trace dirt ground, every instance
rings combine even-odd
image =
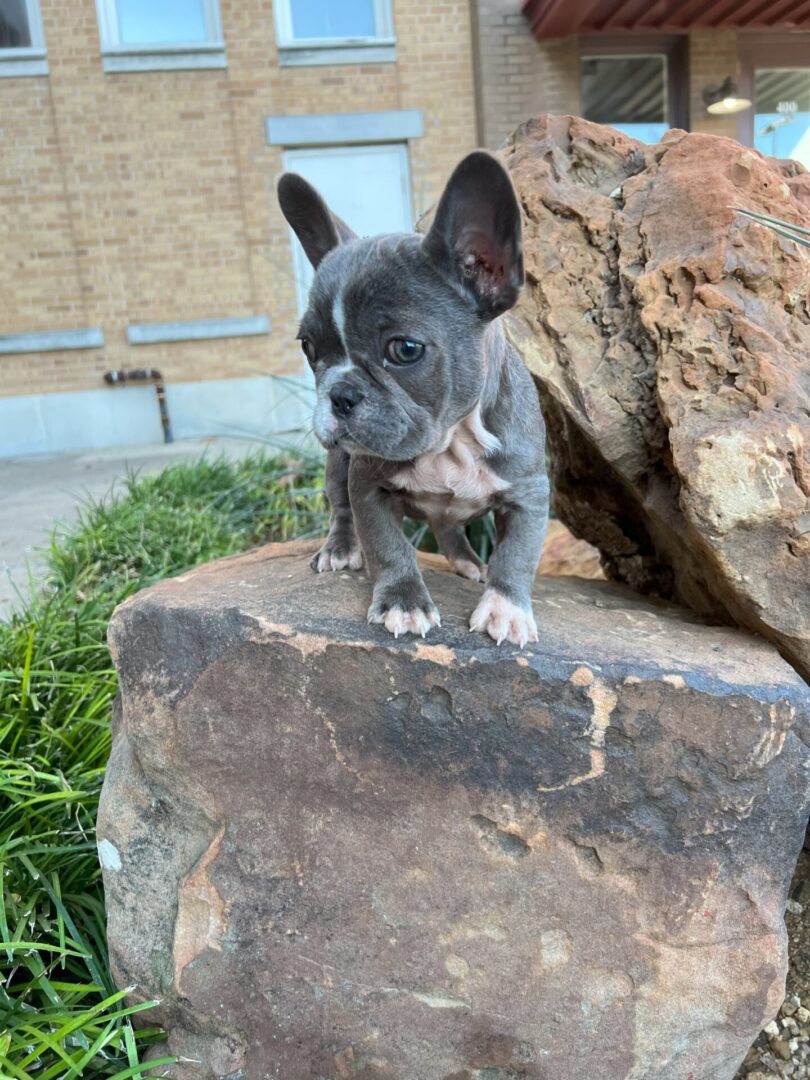
[[[789,894],[786,922],[789,940],[790,962],[786,996],[778,1017],[761,1033],[737,1075],[740,1080],[769,1080],[774,1077],[808,1080],[810,1076],[810,852],[806,846],[800,858]]]

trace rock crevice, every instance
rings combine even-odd
[[[807,225],[807,211],[787,182],[761,156],[726,139],[671,130],[658,146],[645,147],[613,130],[569,117],[542,117],[519,127],[502,152],[517,188],[526,217],[527,290],[517,310],[508,317],[509,332],[537,379],[548,425],[556,510],[570,528],[600,549],[608,576],[771,638],[806,679],[810,679],[810,437],[810,319],[807,312],[810,265],[798,245],[735,213],[735,204]]]

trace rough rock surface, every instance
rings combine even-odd
[[[519,128],[502,153],[524,204],[527,290],[507,324],[513,339],[538,380],[549,430],[556,511],[573,532],[599,547],[608,576],[770,637],[806,678],[810,677],[810,264],[800,247],[729,209],[735,204],[798,223],[809,219],[783,179],[755,152],[724,138],[671,130],[659,145],[645,146],[609,128],[568,117],[542,117]]]
[[[605,575],[602,569],[598,550],[586,542],[573,536],[569,529],[557,520],[551,520],[548,525],[543,551],[538,571],[541,575],[560,576],[572,576],[594,579],[604,579]]]
[[[783,159],[766,156],[765,161],[777,172],[783,177],[794,198],[799,202],[803,204],[807,211],[810,212],[810,172],[798,161],[791,159]]]
[[[272,545],[159,584],[122,604],[111,622],[110,641],[122,692],[97,826],[108,908],[110,953],[119,986],[137,985],[138,998],[159,997],[178,1076],[344,1080],[551,1080],[728,1080],[782,1001],[786,966],[783,909],[807,819],[809,689],[769,643],[734,629],[714,627],[673,606],[646,601],[613,583],[564,578],[541,579],[535,600],[541,641],[521,653],[466,630],[480,586],[432,568],[425,571],[444,624],[425,641],[395,640],[364,620],[370,586],[362,574],[311,575],[305,545]]]

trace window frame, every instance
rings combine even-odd
[[[48,75],[47,54],[39,0],[23,0],[27,17],[31,42],[30,46],[0,48],[0,77],[20,77]]]
[[[373,0],[376,33],[371,36],[312,38],[295,38],[293,30],[292,5],[296,0],[276,0],[273,5],[276,40],[281,66],[298,66],[328,64],[392,62],[396,60],[392,5],[391,0]]]
[[[174,70],[208,68],[225,68],[227,64],[219,4],[219,0],[202,0],[207,38],[202,42],[181,42],[127,43],[121,40],[116,0],[96,0],[102,57],[104,70],[109,73],[139,71]]]
[[[664,56],[666,66],[666,103],[665,116],[669,128],[689,129],[688,102],[689,89],[687,56],[688,34],[638,34],[628,35],[616,34],[590,35],[584,34],[579,36],[580,90],[581,94],[581,63],[586,58],[625,58],[629,56]]]
[[[756,105],[754,79],[754,73],[758,68],[777,69],[810,68],[810,34],[806,32],[786,32],[778,34],[769,34],[767,40],[763,40],[760,31],[740,31],[738,35],[740,67],[738,81],[739,94],[752,102],[751,108],[739,113],[737,139],[745,146],[754,147],[754,120]]]

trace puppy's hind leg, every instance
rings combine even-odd
[[[431,521],[430,526],[442,552],[450,563],[455,573],[475,581],[482,582],[486,580],[487,569],[485,564],[481,561],[469,543],[464,527],[460,525],[446,525]]]
[[[337,447],[328,452],[325,471],[325,485],[330,508],[330,527],[326,542],[309,563],[317,573],[345,569],[358,570],[362,568],[362,556],[355,530],[348,490],[349,456],[347,452]]]

